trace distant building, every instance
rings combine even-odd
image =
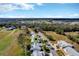
[[[5,27],[8,29],[6,30],[12,30],[17,28],[14,26]]]
[[[59,47],[63,48],[65,52],[66,52],[71,56],[79,56],[79,52],[78,52],[73,48],[72,47],[74,46],[64,41],[58,41],[58,43],[57,43]]]

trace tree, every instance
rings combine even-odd
[[[48,49],[45,45],[44,48],[45,52],[50,53],[49,47]]]
[[[24,34],[21,33],[18,38],[18,41],[21,47],[24,48],[25,42],[25,38]]]
[[[28,45],[27,46],[27,50],[30,50],[31,46],[30,44]]]
[[[59,34],[64,34],[64,30],[61,28],[57,28],[56,27],[55,32]]]

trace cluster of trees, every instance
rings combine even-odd
[[[25,48],[25,40],[26,42],[25,36],[22,32],[20,35],[19,33],[18,41],[21,47],[24,48]]]
[[[18,42],[21,47],[22,48],[24,52],[23,51],[24,55],[30,56],[31,54],[31,52],[29,51],[31,47],[30,43],[31,45],[31,39],[29,37],[29,33],[28,35],[29,32],[27,28],[26,30],[22,30],[22,34],[21,32],[18,37]]]
[[[43,45],[43,48],[45,52],[50,53],[50,49],[47,47],[45,46],[47,45]]]
[[[43,25],[39,27],[46,31],[54,31],[60,34],[64,34],[64,32],[65,32],[78,31],[79,31],[79,24],[72,25],[66,24],[41,24]]]
[[[9,23],[4,23],[0,24],[1,29],[2,28],[5,27],[9,27],[13,26],[17,28],[18,28],[18,24],[17,26],[16,22],[7,22]]]
[[[45,31],[54,31],[60,34],[64,34],[64,32],[79,31],[79,24],[72,25],[68,24],[61,24],[55,23],[57,24],[52,23],[48,23],[50,24],[43,22],[39,23],[26,23],[25,25],[28,27],[33,28],[37,28],[41,29]],[[36,29],[35,31],[37,32]]]

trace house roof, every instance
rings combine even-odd
[[[72,56],[79,56],[79,52],[78,52],[74,49],[70,47],[67,47],[63,49],[66,50],[69,55]]]
[[[72,45],[64,41],[58,41],[58,46],[64,48],[70,46],[68,47],[72,47]]]

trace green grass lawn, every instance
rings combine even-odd
[[[1,33],[4,33],[4,35],[3,34],[1,38],[0,41],[0,55],[4,55],[5,53],[5,56],[7,52],[8,54],[6,55],[22,55],[23,53],[23,51],[17,43],[16,41],[18,41],[14,39],[17,38],[18,33],[17,35],[17,33],[21,31],[18,29],[14,30],[10,30],[12,31],[1,32],[0,34],[1,36]],[[6,32],[7,32],[7,34],[5,34]],[[8,48],[9,48],[9,49],[8,50]]]
[[[7,47],[10,43],[12,40],[10,39],[12,39],[10,35],[9,37],[7,37],[4,39],[0,41],[0,51]]]
[[[7,34],[3,37],[2,38],[0,41],[0,55],[1,53],[1,52],[7,48],[10,44],[12,41],[12,36],[10,36],[12,35],[8,36],[11,32],[8,34]]]
[[[0,41],[2,39],[10,33],[12,32],[10,31],[6,32],[8,31],[4,32],[0,31]]]

